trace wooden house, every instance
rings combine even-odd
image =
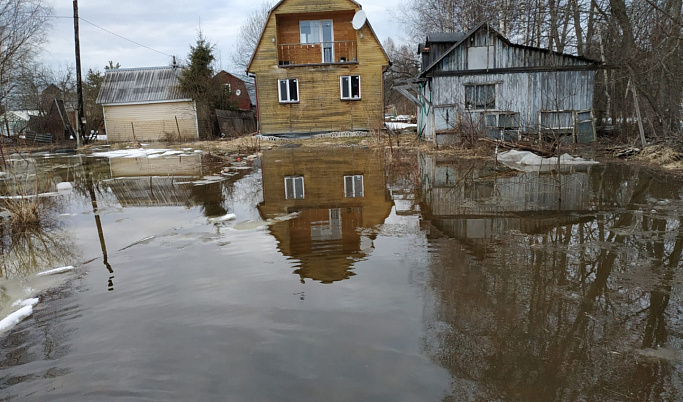
[[[263,189],[263,202],[257,207],[263,219],[275,219],[287,214],[297,213],[293,219],[281,220],[270,226],[271,233],[277,239],[280,252],[294,261],[300,280],[311,279],[325,283],[347,279],[354,275],[353,267],[356,262],[367,258],[372,249],[374,237],[372,229],[382,224],[389,215],[393,204],[387,190],[384,172],[384,158],[371,150],[350,147],[332,149],[276,149],[264,153],[262,159]]]
[[[227,101],[234,104],[234,106],[240,110],[250,111],[252,107],[251,99],[244,81],[225,71],[221,71],[215,75],[214,78],[218,85],[222,85],[225,92],[230,94],[230,97]]]
[[[282,0],[271,9],[257,46],[246,71],[255,77],[259,131],[263,134],[301,134],[351,130],[367,130],[380,128],[383,124],[383,75],[390,63],[369,22],[359,18],[365,23],[355,29],[352,22],[362,6],[353,0]]]
[[[422,61],[422,70],[411,83],[398,89],[418,105],[418,131],[426,137],[438,142],[444,142],[438,134],[473,129],[486,132],[487,137],[498,139],[519,139],[520,133],[575,142],[589,142],[595,139],[593,108],[594,77],[600,63],[585,58],[512,43],[485,22],[466,33],[430,34],[418,50]],[[410,92],[411,87],[417,95]]]
[[[178,80],[181,69],[177,67],[119,69],[107,70],[96,103],[103,106],[106,133],[110,142],[131,141],[148,141],[174,139],[192,140],[199,137],[198,121],[195,102],[181,93]]]

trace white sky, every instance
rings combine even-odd
[[[154,0],[79,0],[79,16],[100,27],[163,53],[163,54],[141,47],[95,27],[82,20],[80,24],[81,60],[83,75],[89,68],[102,70],[109,60],[120,63],[123,68],[161,66],[170,64],[172,54],[184,60],[190,50],[190,45],[194,45],[200,24],[205,37],[214,45],[219,67],[231,71],[235,70],[232,66],[231,57],[239,28],[252,12],[260,6],[262,0],[186,0],[182,1]],[[45,44],[41,59],[59,69],[75,65],[73,17],[73,0],[52,0],[55,17],[49,37],[49,42]],[[359,0],[381,42],[390,37],[398,42],[403,33],[399,24],[392,17],[388,11],[398,6],[399,0]]]

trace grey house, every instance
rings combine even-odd
[[[586,142],[595,140],[593,105],[594,76],[601,63],[584,58],[512,43],[485,22],[466,33],[429,34],[425,43],[419,46],[422,63],[422,72],[407,85],[395,88],[418,104],[418,130],[425,138],[442,143],[447,137],[439,134],[458,132],[470,128],[485,131],[488,138],[503,139],[517,139],[521,136],[548,137],[565,141]],[[418,95],[414,97],[409,89]]]

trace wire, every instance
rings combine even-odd
[[[111,31],[106,29],[79,16],[78,19],[103,31],[141,47],[152,51],[169,57],[173,57],[173,56],[152,48],[130,39]],[[68,19],[73,19],[73,17],[61,16],[53,16],[53,18]]]

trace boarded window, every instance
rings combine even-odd
[[[350,175],[344,177],[344,189],[346,198],[353,198],[364,197],[363,179],[363,175]]]
[[[285,193],[286,199],[305,199],[304,186],[304,176],[285,176]]]
[[[360,76],[355,75],[353,76],[341,76],[340,79],[341,99],[347,100],[354,99],[361,99],[360,82]]]
[[[495,109],[496,93],[495,88],[495,84],[485,84],[481,85],[465,85],[465,104],[467,109]]]
[[[282,80],[278,80],[278,87],[279,97],[280,103],[295,103],[299,102],[299,94],[298,83],[297,79],[286,79]]]

